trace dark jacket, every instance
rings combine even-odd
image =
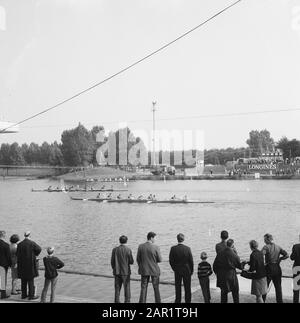
[[[18,273],[18,277],[25,280],[32,280],[33,278],[38,276],[38,269],[36,256],[38,256],[39,255],[41,251],[41,247],[37,245],[34,241],[32,241],[29,239],[24,239],[23,241],[18,244],[17,251],[17,261]]]
[[[57,269],[62,269],[60,268],[64,267],[64,263],[59,259],[56,257],[52,256],[48,256],[43,258],[43,262],[45,267],[45,278],[48,279],[53,279],[57,277],[58,276]]]
[[[260,279],[266,277],[266,272],[264,262],[264,256],[262,252],[258,250],[255,250],[251,253],[250,258],[250,265],[249,272],[256,272],[252,274],[253,279]]]
[[[215,249],[216,253],[218,254],[222,251],[226,249],[227,246],[226,241],[221,241],[221,242],[216,244]]]
[[[1,238],[0,240],[0,266],[5,268],[6,269],[12,265],[11,260],[10,248],[9,244],[4,241]]]
[[[240,259],[232,248],[227,247],[217,255],[215,260],[213,264],[213,269],[217,276],[217,287],[221,288],[225,292],[230,292],[234,290],[238,290],[239,286],[237,277],[236,272],[236,268],[242,269]]]
[[[290,257],[290,259],[294,261],[293,267],[300,266],[300,244],[295,244],[297,245],[294,245],[292,249],[292,253]]]
[[[131,270],[130,267],[134,262],[131,249],[124,245],[121,245],[113,249],[111,257],[111,266],[113,270],[113,275],[119,275],[126,276],[131,274]]]
[[[217,254],[226,249],[227,247],[227,242],[225,241],[221,241],[221,242],[216,244],[215,249],[215,250]],[[237,254],[237,252],[235,248],[232,248],[235,253]]]
[[[189,247],[182,244],[178,244],[178,245],[172,247],[170,251],[169,258],[169,262],[171,267],[174,272],[183,273],[187,272],[188,274],[192,275],[193,273],[194,268],[193,257],[191,251]]]
[[[158,265],[158,263],[162,261],[161,255],[158,246],[152,243],[147,241],[147,242],[140,245],[139,244],[137,255],[137,262],[139,267],[138,272],[141,276],[159,276],[160,274],[160,269]]]

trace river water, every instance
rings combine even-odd
[[[196,267],[201,252],[206,251],[209,256],[208,261],[212,263],[215,257],[214,246],[219,240],[220,231],[226,229],[235,241],[236,248],[242,259],[248,259],[250,252],[248,242],[252,239],[257,240],[262,248],[264,233],[272,233],[276,242],[290,254],[292,245],[297,242],[300,231],[300,182],[296,180],[233,180],[167,181],[145,181],[128,183],[128,190],[135,195],[154,193],[157,198],[166,198],[174,194],[181,196],[187,194],[189,198],[216,202],[212,204],[169,205],[147,204],[120,204],[72,201],[67,193],[32,193],[31,188],[40,189],[46,188],[50,185],[59,186],[57,182],[45,180],[1,180],[0,185],[0,230],[5,230],[8,238],[12,233],[18,233],[21,237],[26,229],[32,231],[32,239],[43,247],[41,257],[46,254],[45,247],[52,245],[56,247],[56,253],[66,264],[66,269],[111,274],[110,257],[112,248],[117,245],[119,236],[125,234],[129,239],[128,244],[132,249],[135,258],[138,245],[146,240],[147,231],[157,232],[156,242],[161,250],[163,261],[161,265],[162,279],[173,280],[173,274],[168,263],[169,248],[176,243],[176,236],[180,231],[186,235],[186,244],[191,247]],[[290,275],[292,262],[288,259],[282,263],[283,272]],[[95,197],[97,193],[72,193],[71,196]],[[137,276],[137,264],[132,267],[133,276]],[[124,188],[123,184],[114,184],[115,187]]]

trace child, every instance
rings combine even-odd
[[[210,282],[209,277],[212,273],[212,269],[210,264],[206,261],[207,257],[208,257],[206,252],[202,252],[200,256],[201,260],[202,260],[198,265],[198,276],[200,285],[202,290],[203,296],[205,303],[210,303],[211,298],[210,291]]]
[[[64,263],[56,257],[53,256],[54,251],[54,247],[48,247],[47,250],[48,256],[43,258],[43,260],[45,268],[45,281],[44,286],[41,297],[41,303],[45,303],[47,294],[48,288],[51,282],[51,295],[50,302],[52,303],[54,302],[55,294],[55,290],[58,277],[57,269],[63,268],[64,264]]]

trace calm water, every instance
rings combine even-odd
[[[50,245],[55,245],[57,255],[65,261],[67,269],[71,269],[111,274],[110,261],[111,249],[118,244],[118,237],[123,234],[129,236],[129,245],[136,256],[138,244],[144,242],[148,231],[155,231],[157,235],[156,243],[160,246],[163,258],[161,266],[162,279],[174,279],[168,263],[169,248],[176,243],[176,233],[183,232],[186,236],[186,244],[190,245],[197,264],[200,251],[208,251],[209,260],[212,264],[215,256],[214,246],[219,240],[220,230],[227,229],[234,240],[241,258],[247,259],[250,253],[248,245],[248,240],[255,239],[263,246],[263,236],[267,231],[273,234],[277,243],[290,253],[293,243],[297,242],[300,229],[300,182],[296,180],[234,181],[179,181],[161,182],[147,181],[130,183],[127,189],[135,195],[155,193],[157,197],[165,198],[175,194],[180,197],[186,194],[191,198],[217,202],[215,204],[201,205],[167,205],[101,204],[93,202],[72,201],[66,193],[32,193],[31,188],[45,188],[51,185],[60,185],[58,183],[41,180],[35,181],[6,180],[0,182],[0,229],[6,230],[8,236],[14,233],[21,235],[28,229],[32,231],[32,238],[44,248],[42,257],[45,253],[45,248]],[[284,273],[290,274],[291,260],[283,263]],[[73,196],[94,197],[97,193],[72,193]],[[137,276],[137,266],[133,265],[133,274]],[[120,184],[115,184],[116,187],[125,188]]]

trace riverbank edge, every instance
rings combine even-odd
[[[300,175],[277,176],[273,175],[261,175],[260,178],[255,178],[254,174],[249,175],[235,176],[230,176],[227,174],[205,175],[178,175],[172,176],[168,175],[164,176],[150,175],[133,175],[129,174],[125,177],[127,181],[163,181],[186,180],[241,180],[296,180],[300,180]],[[124,179],[113,177],[85,177],[79,176],[69,177],[71,176],[66,177],[63,175],[61,176],[52,176],[51,179],[56,180],[63,180],[67,182],[78,182],[82,181],[91,183],[96,182],[105,182],[109,183],[118,182],[122,182]]]

